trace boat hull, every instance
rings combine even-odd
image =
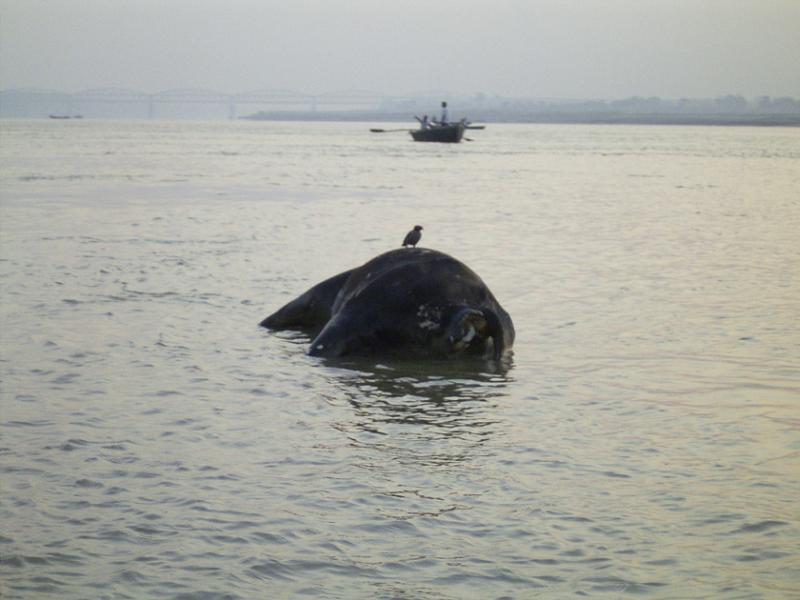
[[[462,139],[465,127],[462,123],[448,125],[441,125],[433,126],[427,129],[410,130],[410,133],[414,141],[425,142],[458,143]]]

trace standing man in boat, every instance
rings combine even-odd
[[[441,105],[441,115],[440,124],[443,125],[447,125],[448,119],[448,115],[447,102],[442,100]]]

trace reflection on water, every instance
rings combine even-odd
[[[399,461],[443,465],[465,461],[492,437],[497,420],[494,410],[507,394],[506,387],[512,381],[508,374],[508,364],[500,367],[486,361],[434,361],[422,363],[407,361],[378,364],[367,359],[337,360],[333,369],[330,361],[326,363],[328,384],[339,393],[328,395],[328,402],[339,402],[342,397],[352,409],[353,421],[338,421],[333,426],[345,433],[354,445],[379,449],[384,457]]]

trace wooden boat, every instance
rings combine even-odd
[[[464,135],[465,126],[462,122],[445,125],[433,125],[426,129],[422,129],[410,130],[410,133],[415,141],[428,142],[459,143]]]

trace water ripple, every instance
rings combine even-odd
[[[568,597],[755,598],[796,596],[798,464],[797,277],[798,188],[796,131],[759,129],[492,125],[480,142],[444,148],[367,135],[362,124],[143,122],[85,121],[69,131],[39,121],[2,122],[0,282],[2,286],[0,574],[3,598],[413,598],[426,599]],[[273,335],[256,325],[263,316],[312,284],[392,247],[416,220],[425,218],[426,244],[453,253],[481,274],[513,316],[519,333],[511,363],[318,361],[304,354],[309,338],[298,331]]]

